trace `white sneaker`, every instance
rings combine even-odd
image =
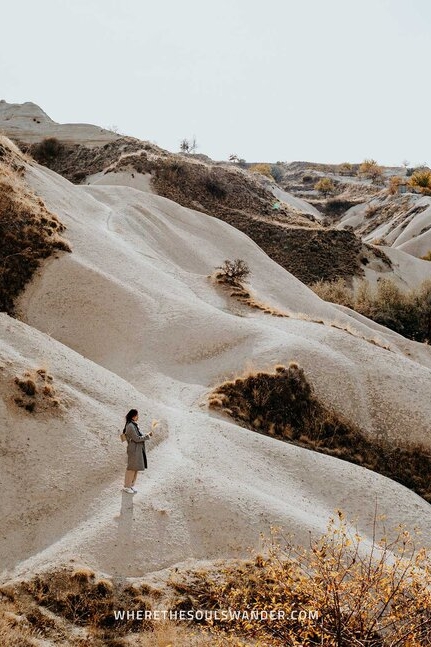
[[[130,494],[134,494],[135,492],[135,490],[134,489],[130,487],[131,488],[127,487],[125,487],[124,486],[123,491],[128,493]]]
[[[131,490],[132,489],[134,493],[136,493],[139,491],[133,486],[131,486]]]

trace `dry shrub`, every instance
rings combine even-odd
[[[431,250],[428,250],[428,251],[425,255],[420,257],[422,260],[431,261]]]
[[[241,259],[235,259],[234,261],[226,260],[224,262],[221,266],[216,268],[217,272],[215,273],[215,277],[219,283],[234,286],[240,286],[241,281],[247,279],[251,272],[249,267],[245,261]]]
[[[229,295],[251,308],[260,310],[272,316],[297,319],[325,325],[341,330],[349,334],[379,346],[390,351],[390,347],[384,344],[383,340],[376,338],[366,338],[356,330],[350,326],[322,320],[323,319],[314,319],[307,314],[287,312],[261,301],[251,294],[251,290],[247,289],[240,279],[251,273],[244,261],[238,259],[234,261],[226,260],[222,266],[217,268],[213,276],[219,284],[232,288]],[[316,290],[323,299],[323,293],[329,298],[325,299],[330,301],[331,291],[336,292],[336,297],[341,300],[338,302],[345,301],[344,305],[352,306],[351,300],[352,296],[344,279],[339,279],[332,283],[320,281],[317,286]]]
[[[350,176],[348,175],[353,175],[353,167],[351,163],[346,162],[341,164],[340,163],[339,170],[338,168],[340,174]]]
[[[378,205],[372,205],[370,204],[367,208],[364,214],[365,218],[370,219],[377,215],[378,214],[380,209]]]
[[[373,438],[366,434],[356,425],[318,399],[302,368],[292,361],[289,366],[275,366],[275,373],[259,372],[222,383],[209,395],[209,407],[225,412],[245,427],[360,465],[397,481],[431,502],[431,486],[429,478],[431,471],[431,455],[423,445],[404,442],[389,442],[379,438]]]
[[[389,195],[395,195],[398,193],[402,180],[402,178],[398,176],[392,176],[389,181],[389,184],[388,189]]]
[[[252,273],[246,262],[240,259],[237,259],[233,261],[225,260],[222,266],[217,267],[212,277],[220,284],[231,288],[230,296],[235,298],[242,303],[254,309],[258,309],[273,316],[284,317],[289,317],[288,314],[277,309],[272,306],[262,302],[252,296],[251,291],[246,288],[242,282],[245,279]]]
[[[15,613],[11,605],[3,605],[5,609],[0,609],[0,645],[7,647],[34,647],[34,643],[31,637],[31,633],[25,620],[19,615]]]
[[[335,189],[335,186],[333,181],[329,178],[322,178],[314,185],[314,189],[319,192],[326,196],[332,193],[334,193]]]
[[[353,308],[354,301],[352,289],[348,287],[346,280],[342,278],[332,281],[318,281],[310,286],[313,291],[321,298],[326,301],[343,305],[347,307]]]
[[[49,137],[51,138],[46,138],[41,141],[30,146],[29,152],[35,160],[39,163],[50,167],[53,161],[65,152],[65,147],[56,137]]]
[[[410,185],[421,193],[425,195],[431,195],[431,170],[427,168],[423,168],[415,170],[410,178],[409,183]]]
[[[70,251],[70,247],[60,234],[66,229],[56,217],[48,211],[42,200],[35,195],[25,183],[21,176],[23,157],[10,146],[6,138],[0,138],[0,309],[13,315],[15,299],[23,289],[38,267],[41,260],[51,255],[57,250]]]
[[[14,383],[18,388],[18,394],[14,396],[14,402],[20,407],[31,413],[35,411],[45,410],[59,407],[61,400],[56,395],[56,390],[53,384],[53,378],[44,367],[30,371],[25,371],[23,375],[14,377]]]
[[[324,300],[350,307],[365,316],[412,340],[422,342],[431,342],[431,280],[425,280],[417,287],[407,291],[402,291],[392,279],[384,279],[378,282],[376,289],[372,289],[367,281],[361,281],[356,291],[352,290],[344,280],[328,282],[319,281],[309,287]]]
[[[89,571],[72,571],[67,569],[45,573],[37,576],[31,580],[12,588],[4,587],[2,592],[17,601],[30,598],[35,606],[47,609],[52,613],[78,626],[92,628],[100,638],[106,632],[114,632],[118,636],[133,632],[152,629],[153,623],[149,620],[140,620],[131,618],[115,619],[114,610],[144,611],[150,608],[146,599],[136,590],[126,586],[115,584],[111,581],[106,579],[99,579]]]
[[[107,644],[113,647],[123,647],[127,644],[133,647],[197,647],[216,644],[210,636],[183,622],[179,624],[169,620],[142,620],[129,618],[115,619],[114,611],[144,611],[152,608],[152,603],[158,600],[162,593],[145,583],[121,584],[106,578],[98,578],[95,572],[88,568],[66,569],[41,574],[28,581],[4,585],[0,590],[0,644],[12,647],[24,647],[39,644],[32,641],[36,638],[45,640],[47,645],[58,644],[73,647],[102,647]],[[164,608],[169,608],[169,600],[165,599]],[[173,594],[168,590],[170,600]]]
[[[274,178],[271,171],[271,165],[270,165],[266,163],[259,163],[252,165],[249,169],[252,173],[256,173],[264,175],[269,178],[273,180]]]
[[[371,180],[377,184],[381,180],[383,176],[383,172],[382,168],[378,165],[376,161],[372,159],[366,159],[360,166],[358,171],[358,175]]]
[[[212,626],[215,643],[217,636],[230,636],[234,645],[242,645],[241,640],[253,640],[252,644],[279,647],[318,647],[425,647],[431,643],[431,594],[429,586],[431,571],[430,557],[422,550],[416,550],[414,538],[401,527],[393,540],[374,535],[371,549],[356,530],[349,528],[340,511],[337,518],[330,521],[327,531],[320,539],[311,540],[308,548],[298,548],[276,531],[266,542],[265,556],[256,555],[255,560],[227,566],[218,571],[202,571],[194,573],[186,579],[175,578],[170,584],[180,595],[177,606],[186,610],[211,609],[219,611],[247,612],[239,617],[215,619]],[[250,614],[266,611],[269,617],[257,620]]]

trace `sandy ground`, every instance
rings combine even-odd
[[[410,198],[412,207],[423,208],[423,210],[402,220],[390,218],[378,225],[363,238],[367,242],[384,238],[386,245],[382,248],[389,254],[387,249],[388,245],[402,253],[395,256],[390,256],[398,265],[401,270],[406,272],[404,279],[407,284],[411,282],[409,275],[410,269],[415,276],[416,268],[420,268],[420,264],[410,264],[405,255],[419,259],[431,250],[431,197],[411,194]],[[369,206],[374,201],[357,205],[349,209],[342,218],[336,227],[340,228],[351,226],[356,229],[366,222],[366,213]],[[425,263],[420,271],[426,278],[430,275]]]
[[[96,174],[91,175],[86,178],[85,184],[90,185],[123,186],[127,186],[145,192],[154,193],[154,190],[151,184],[151,174],[149,173],[144,174],[132,171],[107,172],[103,171]]]
[[[312,205],[306,201],[295,196],[283,190],[279,186],[271,186],[271,190],[275,197],[282,202],[287,204],[300,212],[312,215],[319,221],[323,219],[323,214],[316,208]]]
[[[221,221],[182,207],[164,198],[126,186],[74,186],[51,171],[35,165],[27,169],[27,180],[66,225],[73,252],[48,260],[18,302],[23,322],[0,316],[2,393],[0,399],[2,504],[0,547],[2,579],[74,560],[119,577],[136,577],[186,561],[245,555],[248,547],[260,545],[259,532],[268,533],[271,524],[281,525],[301,542],[308,541],[308,532],[321,533],[335,509],[340,507],[370,538],[375,505],[389,529],[401,523],[422,528],[424,539],[431,536],[431,507],[408,489],[362,468],[248,431],[207,410],[204,398],[214,384],[249,367],[266,368],[295,359],[303,365],[319,396],[373,433],[431,442],[430,409],[431,351],[323,301],[264,254],[248,237]],[[144,428],[154,416],[164,421],[149,450],[150,469],[139,477],[140,493],[133,498],[121,492],[125,450],[116,436],[126,411],[133,406],[140,408]],[[251,288],[259,299],[297,315],[285,320],[248,310],[211,283],[207,276],[226,258],[243,257],[252,269]],[[13,377],[42,364],[48,365],[63,405],[58,412],[27,413],[12,404]],[[350,333],[330,327],[333,322],[347,327]],[[389,351],[371,343],[370,339],[389,346]]]

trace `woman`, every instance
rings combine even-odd
[[[145,449],[145,440],[152,435],[152,431],[144,435],[141,432],[137,423],[139,416],[137,409],[131,409],[126,416],[126,424],[124,430],[127,440],[127,466],[123,491],[133,495],[138,490],[134,487],[136,480],[138,471],[142,471],[147,468],[147,461]]]

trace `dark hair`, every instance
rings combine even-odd
[[[138,411],[136,409],[132,409],[127,413],[126,418],[126,424],[130,423],[135,416],[138,415]]]

